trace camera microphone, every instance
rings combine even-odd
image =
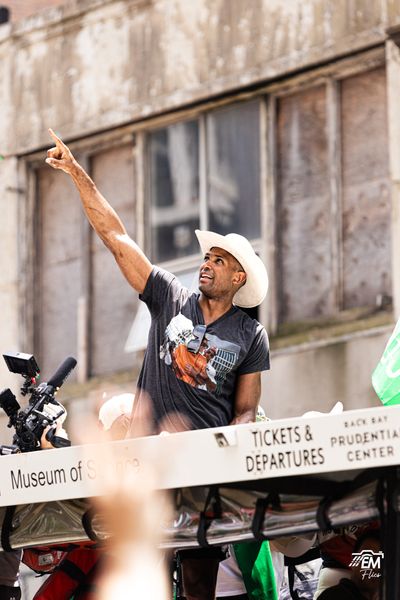
[[[56,389],[60,388],[63,383],[68,376],[75,367],[77,363],[76,359],[72,357],[67,357],[48,381],[46,386],[50,386]]]

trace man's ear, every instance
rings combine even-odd
[[[234,285],[239,285],[237,286],[241,287],[245,284],[246,280],[246,273],[243,271],[236,271],[234,274],[232,281]]]

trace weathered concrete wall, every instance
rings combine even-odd
[[[87,0],[68,3],[63,7],[50,9],[13,26],[5,25],[0,30],[0,59],[2,74],[0,94],[0,106],[7,106],[12,98],[10,112],[0,120],[0,137],[3,141],[3,152],[18,153],[48,144],[47,126],[56,127],[66,138],[79,137],[102,128],[111,127],[247,85],[267,80],[304,67],[384,41],[386,26],[400,23],[400,4],[394,0],[252,0],[143,0]]]
[[[0,210],[2,225],[0,239],[0,267],[1,271],[0,282],[0,392],[9,386],[14,392],[18,392],[18,383],[16,376],[9,372],[2,358],[3,352],[18,350],[18,271],[17,260],[18,252],[17,233],[18,197],[14,190],[17,188],[17,159],[0,160]],[[11,431],[6,429],[7,419],[2,411],[0,411],[0,443],[11,443]]]
[[[271,356],[271,371],[263,375],[263,396],[262,403],[268,416],[274,419],[298,416],[309,410],[317,410],[328,413],[337,401],[343,401],[345,411],[349,410],[381,405],[371,385],[371,376],[381,356],[393,328],[388,327],[357,334],[351,339],[333,341],[329,345],[302,350],[281,351]]]
[[[2,357],[3,352],[18,350],[16,346],[18,342],[18,316],[19,298],[18,290],[19,284],[18,261],[19,256],[18,235],[18,183],[17,160],[12,158],[0,161],[0,212],[2,225],[0,239],[0,265],[1,269],[0,284],[0,391],[4,388],[15,384],[16,376],[9,373]]]
[[[58,6],[64,3],[63,0],[29,0],[29,3],[25,0],[3,0],[2,5],[6,6],[10,11],[10,20],[14,22],[20,20],[36,13],[40,10],[50,7]]]

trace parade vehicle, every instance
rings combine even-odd
[[[161,524],[162,534],[161,547],[178,549],[246,541],[298,536],[380,520],[383,540],[385,600],[398,600],[400,596],[400,574],[397,567],[400,561],[400,406],[382,406],[334,414],[268,421],[117,441],[60,448],[49,452],[25,452],[12,453],[0,459],[0,502],[1,546],[2,550],[92,541],[100,545],[110,535],[90,498],[105,494],[109,488],[110,468],[120,475],[151,476],[158,490],[173,490],[174,506],[173,519]],[[53,377],[47,384],[55,388],[61,379]],[[41,399],[45,388],[40,388]]]

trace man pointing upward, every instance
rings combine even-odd
[[[269,369],[269,350],[267,334],[262,326],[239,308],[259,306],[267,293],[268,281],[266,269],[246,238],[234,233],[224,236],[208,231],[195,231],[204,257],[199,269],[198,287],[201,293],[193,293],[182,286],[174,275],[152,264],[135,242],[130,238],[117,214],[97,189],[93,181],[75,159],[67,146],[50,130],[56,146],[48,151],[47,163],[55,169],[60,169],[70,175],[80,195],[84,211],[93,228],[113,255],[126,280],[139,294],[140,299],[148,306],[152,318],[147,350],[139,377],[135,400],[135,411],[140,410],[141,401],[150,397],[152,405],[151,429],[155,434],[161,430],[198,429],[250,422],[254,420],[261,390],[261,371]],[[182,556],[183,578],[187,600],[208,600],[213,599],[218,563],[223,555],[218,548],[185,551]]]

